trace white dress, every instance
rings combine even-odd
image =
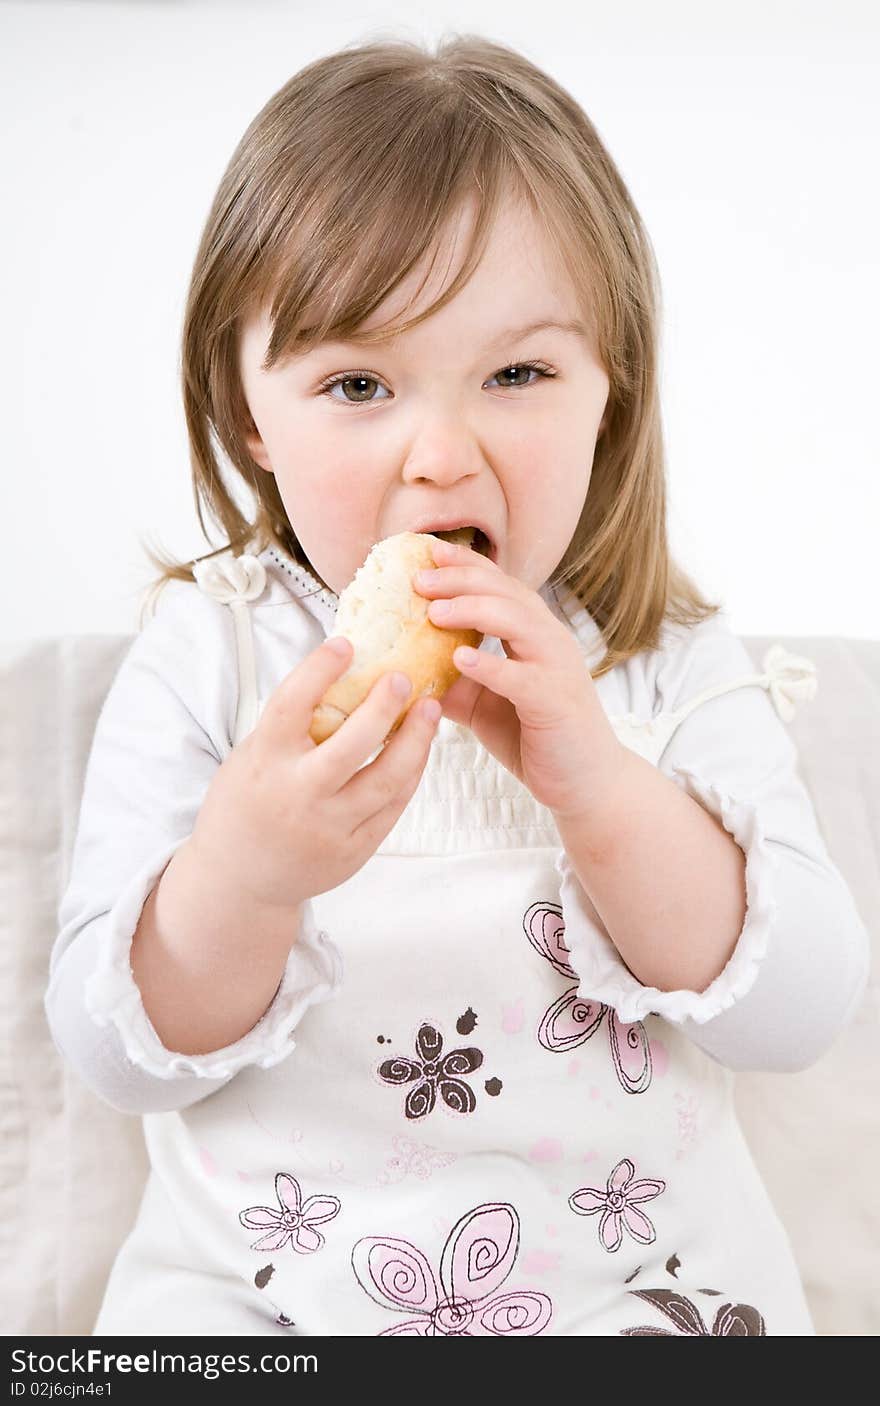
[[[215,559],[146,627],[121,669],[98,724],[45,1008],[58,1046],[101,1096],[143,1118],[152,1167],[138,1220],[114,1264],[95,1334],[537,1335],[811,1335],[813,1330],[791,1250],[747,1149],[732,1107],[733,1068],[801,1069],[820,1055],[852,1013],[865,983],[867,937],[844,882],[825,851],[789,738],[767,695],[785,717],[816,686],[812,664],[774,647],[758,675],[724,620],[666,630],[662,647],[610,672],[595,685],[619,735],[717,816],[745,852],[748,916],[729,965],[704,993],[646,989],[626,969],[568,862],[552,817],[464,728],[442,719],[417,793],[374,857],[350,880],[311,901],[276,998],[256,1027],[228,1049],[191,1057],[165,1050],[147,1018],[128,964],[129,943],[144,899],[192,824],[213,771],[296,661],[332,630],[336,599],[274,548],[257,557]],[[576,632],[589,668],[603,653],[598,628],[578,603],[543,587],[541,597]]]

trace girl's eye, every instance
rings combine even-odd
[[[351,403],[368,403],[376,399],[388,398],[387,394],[377,397],[372,389],[380,387],[380,382],[366,373],[355,372],[331,378],[320,387],[320,392],[333,399],[345,400]],[[338,396],[332,393],[337,386],[342,389],[342,395]]]
[[[540,362],[527,362],[509,365],[496,372],[487,385],[492,381],[498,381],[502,388],[511,388],[536,384],[537,380],[541,378],[550,378],[556,374],[551,368]],[[535,372],[535,380],[531,380],[529,375]],[[507,376],[514,379],[507,380]]]

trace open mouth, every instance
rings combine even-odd
[[[463,526],[455,529],[439,530],[433,531],[430,535],[455,543],[467,546],[479,554],[488,557],[492,557],[492,544],[484,532],[479,528],[472,526]]]

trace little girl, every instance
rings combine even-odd
[[[783,720],[814,685],[812,665],[775,647],[756,674],[741,642],[668,555],[658,378],[656,272],[650,245],[628,191],[592,125],[570,95],[514,51],[468,36],[428,53],[409,43],[362,44],[309,65],[276,94],[247,130],[219,186],[197,254],[184,326],[183,383],[197,501],[223,529],[224,551],[164,572],[173,582],[123,662],[98,721],[45,1004],[54,1039],[74,1068],[113,1107],[142,1116],[152,1166],[139,1216],[113,1267],[96,1334],[538,1335],[810,1335],[813,1329],[790,1248],[747,1150],[732,1107],[732,1069],[800,1070],[822,1055],[854,1009],[865,982],[867,938],[847,888],[824,848]],[[334,736],[317,748],[307,735],[313,708],[353,656],[333,627],[338,596],[376,541],[403,530],[438,532],[464,523],[481,529],[488,555],[437,540],[434,571],[417,581],[436,624],[481,630],[482,648],[455,655],[461,675],[440,705],[420,699],[384,747],[409,683],[388,673]]]

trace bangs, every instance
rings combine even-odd
[[[481,260],[497,211],[508,190],[522,185],[507,152],[477,116],[457,107],[427,116],[420,101],[401,113],[385,112],[375,131],[389,133],[385,144],[380,139],[340,140],[334,145],[336,159],[322,165],[314,186],[275,228],[275,256],[264,247],[260,282],[251,292],[251,307],[269,307],[272,331],[263,365],[264,371],[327,340],[349,340],[355,333],[366,343],[379,343],[423,321],[451,300],[468,281]],[[358,329],[430,253],[427,270],[407,307],[415,306],[438,260],[448,224],[469,196],[475,203],[475,218],[462,265],[451,284],[421,313],[364,333]]]

